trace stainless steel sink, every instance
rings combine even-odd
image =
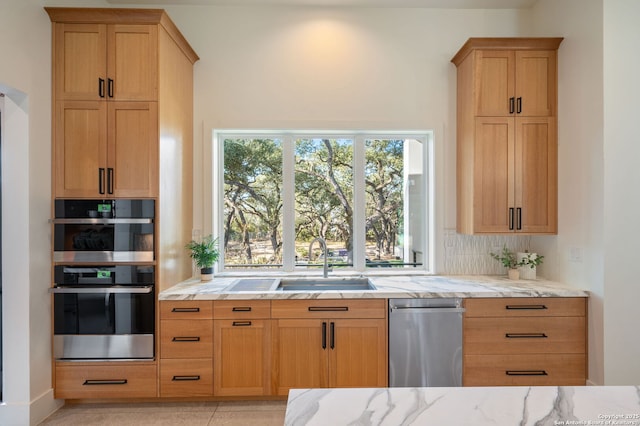
[[[371,290],[376,290],[375,286],[372,284],[368,278],[287,278],[281,280],[276,290],[285,291],[325,291],[330,290],[341,291],[358,290],[356,291]]]
[[[224,290],[226,291],[235,291],[239,292],[244,291],[272,291],[276,289],[280,280],[279,278],[244,278],[236,280]]]

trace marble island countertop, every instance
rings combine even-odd
[[[564,425],[640,425],[640,386],[578,386],[572,387],[511,387],[407,388],[292,389],[289,394],[285,418],[285,426],[366,425],[472,425],[476,426],[491,425],[551,426]]]
[[[543,279],[531,280],[510,280],[504,276],[489,276],[483,275],[455,276],[433,275],[426,276],[409,275],[405,276],[369,276],[376,290],[350,290],[294,291],[271,290],[265,291],[234,291],[229,289],[240,279],[255,278],[266,278],[264,277],[217,277],[210,281],[203,282],[198,278],[189,279],[159,293],[159,300],[205,300],[228,299],[233,300],[254,299],[338,299],[373,298],[405,298],[468,297],[588,297],[586,291]]]

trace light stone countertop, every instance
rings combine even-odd
[[[418,276],[369,276],[377,290],[356,290],[340,291],[334,290],[312,291],[230,291],[227,288],[241,278],[276,278],[271,276],[216,277],[211,281],[201,282],[199,278],[189,279],[159,293],[159,300],[232,300],[265,299],[269,300],[282,299],[340,299],[383,298],[426,298],[459,297],[465,298],[478,297],[589,297],[586,291],[544,279],[530,280],[510,280],[505,276],[470,275],[460,276],[446,276],[440,275]],[[342,276],[335,275],[331,278],[341,278]]]
[[[285,426],[368,425],[472,425],[476,426],[515,425],[525,426],[588,425],[640,425],[640,386],[572,386],[566,387],[483,387],[377,388],[305,389],[292,389],[289,394],[285,418]]]

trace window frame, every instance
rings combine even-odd
[[[336,139],[341,138],[353,140],[354,157],[353,172],[354,184],[353,215],[353,267],[333,271],[333,275],[422,275],[432,273],[434,256],[435,178],[434,130],[410,131],[355,131],[333,130],[269,130],[213,129],[211,158],[212,170],[212,211],[211,224],[214,237],[218,237],[221,242],[224,238],[224,139],[280,139],[282,143],[283,167],[283,177],[282,210],[283,218],[295,216],[295,143],[296,139],[327,138]],[[365,187],[365,142],[369,139],[413,139],[421,141],[423,148],[422,169],[425,183],[421,197],[426,204],[424,223],[423,264],[414,268],[367,268],[365,246],[365,207],[366,202]],[[283,267],[226,268],[224,264],[224,253],[222,249],[216,268],[219,274],[225,276],[267,274],[281,275],[286,274],[317,275],[322,271],[306,271],[295,267],[295,227],[283,220],[282,239]]]

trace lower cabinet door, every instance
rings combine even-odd
[[[109,365],[65,364],[57,364],[55,368],[55,398],[66,399],[113,398],[144,398],[157,396],[157,368],[155,363],[137,364],[128,363],[124,364],[114,362]]]
[[[585,379],[586,357],[582,354],[555,354],[509,355],[465,355],[464,360],[464,367],[463,382],[464,386],[585,386]]]
[[[176,397],[211,396],[213,391],[213,363],[211,358],[205,358],[201,359],[162,359],[160,363],[160,396],[165,397]]]
[[[258,396],[271,394],[270,335],[270,320],[259,319],[214,320],[214,395],[219,396]]]
[[[329,321],[328,341],[329,349],[329,387],[386,387],[388,383],[387,331],[385,319],[340,319]]]

